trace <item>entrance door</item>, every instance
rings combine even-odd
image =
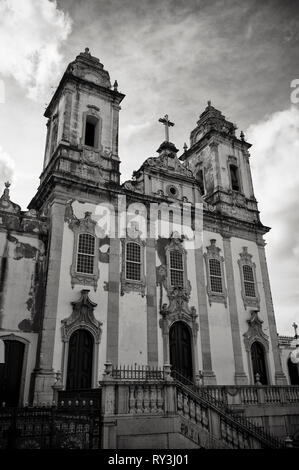
[[[173,369],[183,376],[190,380],[194,379],[193,378],[192,356],[191,341],[191,337],[189,329],[183,322],[175,322],[170,329],[169,335],[170,349],[170,362]]]
[[[67,378],[66,388],[69,390],[91,388],[92,384],[92,375],[93,353],[93,337],[88,331],[81,329],[82,330],[77,330],[71,335],[69,343]]]
[[[0,365],[0,403],[5,402],[7,406],[18,406],[20,398],[20,391],[23,367],[25,344],[16,340],[4,340],[5,348],[5,363]]]
[[[258,373],[260,377],[260,381],[263,385],[267,385],[268,383],[266,366],[265,357],[265,351],[263,345],[258,342],[254,342],[251,347],[251,355],[253,372],[254,380],[255,382],[256,374]]]
[[[287,363],[288,367],[289,376],[291,385],[299,385],[299,364],[296,364],[292,362],[290,358],[289,358]]]

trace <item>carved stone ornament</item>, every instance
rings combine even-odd
[[[160,325],[163,334],[168,334],[171,325],[176,321],[182,320],[186,322],[190,327],[194,336],[196,337],[199,327],[197,321],[197,317],[196,310],[194,306],[190,307],[188,303],[190,298],[190,293],[191,289],[190,285],[186,288],[180,287],[176,287],[172,288],[172,290],[168,292],[169,304],[163,304],[160,313],[162,318],[160,320]]]
[[[195,337],[196,337],[199,328],[196,320],[198,316],[195,307],[190,307],[189,304],[191,289],[191,284],[187,277],[186,251],[183,245],[181,238],[173,236],[165,249],[167,264],[167,274],[165,279],[165,267],[161,264],[158,275],[161,286],[163,285],[166,290],[169,301],[169,304],[163,303],[160,311],[161,317],[160,324],[163,334],[168,334],[171,324],[176,321],[181,320],[185,321],[190,327]],[[170,263],[170,252],[174,250],[178,251],[182,254],[184,270],[184,275],[183,286],[171,286]]]
[[[247,322],[249,326],[247,332],[243,335],[244,339],[245,349],[249,352],[252,344],[256,341],[261,342],[265,348],[266,351],[269,351],[269,344],[268,337],[263,331],[262,326],[263,322],[258,315],[259,311],[253,309],[250,313],[251,315]]]
[[[97,320],[94,315],[94,308],[98,305],[91,301],[89,297],[89,290],[83,289],[81,292],[81,298],[77,301],[71,302],[73,310],[71,315],[67,318],[62,321],[62,340],[65,342],[69,341],[70,336],[76,329],[83,328],[91,332],[94,338],[96,343],[99,343],[101,339],[102,329],[102,323]]]
[[[1,197],[0,198],[0,209],[1,211],[10,212],[14,214],[19,214],[21,210],[20,206],[14,203],[10,200],[10,196],[9,191],[10,184],[11,183],[7,182],[5,184],[5,188]]]
[[[207,286],[206,286],[210,307],[213,302],[223,303],[227,308],[227,290],[225,285],[224,266],[224,258],[220,255],[221,249],[216,246],[216,240],[211,238],[210,242],[210,246],[207,247],[207,251],[204,254],[204,258],[206,267],[207,279]],[[222,292],[216,292],[212,290],[211,280],[210,265],[210,260],[212,259],[216,260],[220,263],[221,275]]]

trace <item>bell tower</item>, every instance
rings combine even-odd
[[[260,224],[257,203],[254,194],[249,160],[250,156],[249,151],[251,144],[245,141],[244,133],[240,132],[240,137],[236,137],[237,126],[226,119],[224,115],[208,101],[208,105],[200,116],[196,126],[190,133],[190,147],[180,158],[186,163],[198,180],[201,191],[207,203],[215,206],[218,212],[249,222]]]
[[[99,59],[91,55],[87,47],[84,52],[79,54],[74,61],[69,64],[44,114],[47,119],[47,133],[43,169],[37,194],[31,202],[29,207],[39,210],[44,204],[46,196],[53,187],[53,183],[67,179],[69,189],[71,184],[98,187],[114,184],[118,185],[120,174],[119,170],[118,141],[119,116],[120,104],[125,95],[119,93],[117,81],[111,86],[109,73],[105,70]]]

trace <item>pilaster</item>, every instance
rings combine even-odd
[[[57,320],[57,312],[59,289],[61,265],[61,258],[63,238],[65,207],[65,201],[56,199],[52,204],[50,210],[50,228],[49,257],[47,277],[46,292],[44,309],[43,328],[41,334],[41,339],[39,353],[37,360],[37,367],[34,372],[35,380],[35,385],[34,402],[38,403],[52,401],[53,397],[53,392],[52,387],[55,381],[56,375],[53,369],[53,362],[55,342],[55,336]]]
[[[231,324],[232,342],[235,367],[235,385],[248,385],[248,379],[244,371],[243,359],[242,352],[240,334],[240,330],[236,297],[232,257],[231,246],[231,238],[229,234],[223,233],[223,241],[225,264],[226,268],[227,286],[229,305],[230,322]]]
[[[271,291],[269,278],[266,258],[265,251],[265,243],[263,240],[258,243],[258,248],[261,271],[266,303],[268,321],[269,329],[269,334],[272,346],[272,350],[274,362],[275,372],[275,381],[276,385],[287,385],[287,380],[284,373],[282,369],[281,359],[280,355],[276,325]]]
[[[155,239],[148,239],[146,247],[146,276],[147,292],[146,296],[147,302],[147,339],[148,365],[153,366],[158,366],[158,342],[157,319],[157,299],[156,276],[156,262]]]

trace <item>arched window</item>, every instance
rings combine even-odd
[[[231,163],[230,168],[231,186],[234,191],[240,191],[239,172],[238,168],[236,165],[232,165]]]
[[[252,267],[248,265],[243,265],[244,288],[246,297],[251,297],[255,298],[256,296],[254,275]]]
[[[210,279],[211,291],[217,293],[221,293],[223,292],[222,281],[222,275],[221,264],[219,260],[211,258],[210,260],[209,258],[209,265]]]
[[[184,285],[184,271],[183,256],[181,252],[177,250],[171,250],[169,260],[170,258],[170,278],[171,286],[176,287],[183,287]]]
[[[98,140],[99,120],[94,116],[88,115],[86,116],[85,129],[84,144],[90,147],[98,148]]]
[[[137,243],[132,242],[128,242],[127,244],[126,242],[126,280],[140,281],[141,279],[141,248],[139,244]]]
[[[95,237],[91,235],[86,233],[81,233],[83,234],[79,234],[78,243],[77,254],[77,258],[76,271],[79,273],[90,274],[94,274],[94,267],[95,245]]]

